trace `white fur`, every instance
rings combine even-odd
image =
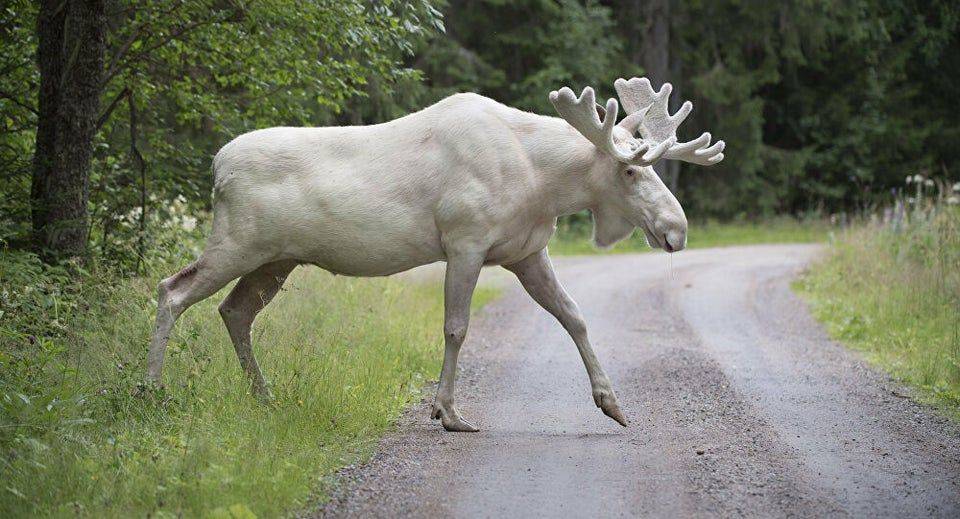
[[[157,325],[149,355],[148,380],[159,382],[165,344],[175,320],[185,309],[240,276],[242,280],[220,308],[244,368],[253,378],[255,389],[265,394],[267,386],[250,351],[249,328],[256,314],[276,292],[291,269],[300,263],[310,263],[335,273],[354,276],[384,276],[443,259],[448,262],[446,289],[446,356],[434,415],[450,430],[475,430],[453,407],[453,387],[457,354],[466,332],[471,297],[479,269],[484,264],[505,265],[540,284],[539,292],[565,295],[554,277],[544,248],[555,230],[556,217],[588,209],[594,214],[596,244],[606,247],[628,236],[639,225],[652,245],[677,250],[684,248],[687,223],[681,207],[650,167],[623,164],[594,146],[563,119],[524,112],[475,94],[457,94],[421,111],[390,122],[370,126],[315,128],[272,128],[244,134],[223,147],[214,159],[214,223],[205,251],[196,263],[160,283]],[[584,335],[576,338],[589,372],[598,406],[611,415],[620,415],[613,392]],[[559,319],[576,322],[568,304],[553,303]],[[611,136],[617,143],[632,139],[632,132],[617,126]]]

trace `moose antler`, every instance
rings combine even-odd
[[[557,91],[552,91],[548,97],[561,116],[565,120],[599,149],[611,155],[622,163],[646,166],[653,164],[665,154],[676,139],[656,142],[651,150],[651,142],[635,140],[625,142],[626,148],[614,141],[613,132],[618,114],[618,101],[612,98],[607,101],[603,121],[600,120],[595,99],[595,93],[591,87],[586,87],[578,99],[570,88],[564,87]]]
[[[666,152],[664,158],[684,161],[706,166],[715,164],[723,160],[724,141],[720,140],[709,147],[711,136],[707,131],[696,139],[683,143],[677,143],[676,130],[692,110],[692,102],[686,101],[674,115],[670,115],[668,109],[669,97],[672,91],[672,84],[664,83],[659,92],[655,92],[647,78],[633,78],[628,81],[621,78],[615,81],[614,85],[628,115],[619,125],[633,133],[638,131],[644,141],[665,142],[670,140],[674,142]]]
[[[686,101],[675,115],[669,115],[668,104],[672,86],[666,82],[659,92],[655,92],[646,78],[633,78],[628,81],[621,78],[614,85],[628,115],[618,124],[633,136],[639,131],[641,139],[627,139],[618,143],[614,138],[613,133],[618,113],[618,101],[612,98],[607,101],[606,109],[601,122],[593,88],[585,87],[580,97],[576,97],[573,91],[566,87],[550,93],[550,100],[560,115],[564,119],[599,149],[611,155],[622,163],[644,166],[652,165],[661,158],[679,160],[707,166],[720,162],[724,157],[722,152],[725,146],[722,139],[710,146],[711,134],[706,132],[696,139],[682,143],[677,143],[676,130],[692,110],[692,103]]]

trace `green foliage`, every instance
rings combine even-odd
[[[39,75],[35,62],[36,37],[35,33],[36,3],[28,0],[11,0],[0,6],[0,242],[28,235],[30,231],[29,195],[31,186],[30,177],[36,125],[36,110],[33,94],[38,89]]]
[[[720,216],[802,211],[822,207],[832,210],[853,209],[889,200],[889,190],[898,186],[906,174],[924,170],[943,174],[960,169],[960,154],[938,144],[955,130],[949,119],[958,99],[936,84],[944,69],[960,71],[955,55],[959,45],[957,23],[960,11],[953,2],[817,1],[783,2],[697,2],[685,4],[689,11],[679,25],[684,73],[705,112],[697,119],[730,144],[726,160],[708,173],[691,174],[682,191],[692,209]]]
[[[868,359],[907,383],[919,387],[924,396],[943,405],[953,414],[960,414],[960,210],[955,206],[940,205],[930,210],[915,210],[902,227],[873,223],[854,228],[840,236],[827,257],[813,268],[796,286],[810,302],[817,318],[824,322],[833,336],[865,354]]]
[[[516,107],[546,114],[554,113],[546,94],[562,85],[581,87],[591,85],[611,95],[613,82],[619,75],[639,73],[639,67],[630,63],[624,52],[623,43],[613,31],[615,20],[614,11],[595,2],[524,0],[483,0],[476,2],[451,2],[446,12],[447,30],[446,37],[433,39],[422,52],[418,61],[436,98],[458,91],[476,91]]]
[[[298,268],[277,300],[258,319],[254,332],[259,359],[277,397],[272,406],[256,404],[215,308],[223,293],[192,308],[181,320],[169,347],[164,389],[146,390],[140,386],[155,305],[153,280],[174,268],[151,262],[147,278],[125,278],[79,271],[76,266],[45,266],[29,253],[0,252],[0,517],[81,515],[90,517],[199,516],[231,517],[276,516],[305,505],[307,499],[324,491],[330,472],[370,452],[380,434],[419,393],[426,379],[439,371],[442,347],[442,293],[437,285],[411,285],[395,279],[364,280],[336,277],[311,268]],[[480,290],[477,303],[490,299],[492,291]]]
[[[161,246],[144,226],[170,219],[169,206],[178,196],[194,210],[208,207],[212,180],[208,167],[215,151],[234,136],[265,126],[333,124],[348,107],[359,104],[373,83],[381,96],[391,96],[395,88],[420,80],[420,72],[402,63],[420,41],[443,28],[440,13],[424,0],[413,2],[380,2],[316,0],[308,2],[265,1],[251,2],[139,0],[132,2],[108,2],[108,41],[102,101],[103,123],[98,133],[91,183],[91,244],[96,257],[128,270],[143,262],[138,256]],[[28,233],[30,179],[38,79],[34,62],[36,13],[35,3],[15,1],[0,10],[0,124],[0,174],[4,180],[0,192],[0,241],[23,243]],[[146,160],[144,179],[132,143]],[[136,217],[131,225],[131,213],[147,209],[143,226]]]

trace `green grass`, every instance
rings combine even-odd
[[[919,215],[899,234],[879,225],[865,225],[841,234],[826,258],[795,284],[795,288],[809,301],[816,317],[824,323],[832,336],[864,354],[866,358],[902,381],[918,388],[921,398],[941,405],[950,413],[960,418],[960,210],[945,206],[933,218]]]
[[[419,398],[426,379],[437,375],[442,357],[442,297],[440,287],[409,284],[395,279],[355,279],[332,276],[314,268],[298,268],[274,303],[264,311],[254,328],[255,349],[277,400],[269,407],[254,402],[215,308],[225,291],[194,307],[182,317],[170,345],[164,375],[165,389],[145,393],[138,391],[154,310],[154,281],[135,279],[103,285],[87,281],[82,272],[69,281],[42,271],[29,260],[7,253],[0,255],[0,287],[3,291],[0,331],[0,517],[47,516],[136,517],[277,515],[303,507],[308,500],[322,495],[331,472],[366,455],[407,404]],[[493,298],[492,290],[479,289],[475,306]]]
[[[736,222],[720,223],[712,221],[702,222],[690,222],[688,229],[688,248],[697,248],[768,243],[802,243],[826,241],[831,228],[824,220],[814,220],[802,221],[787,217],[779,217],[757,222]],[[574,227],[561,224],[549,245],[550,254],[563,255],[624,253],[646,252],[650,250],[641,231],[637,230],[633,235],[608,250],[600,250],[591,243],[591,229],[587,224]]]

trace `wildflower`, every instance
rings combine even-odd
[[[908,185],[912,183],[913,179],[913,177],[912,175],[908,175],[905,179],[905,183]],[[959,182],[958,184],[960,184]]]
[[[934,186],[934,182],[932,179],[928,179],[924,181],[924,185],[928,187],[932,187]]]
[[[922,183],[923,182],[925,178],[923,175],[917,174],[913,177],[914,182],[918,183]]]
[[[952,191],[960,193],[960,182],[958,182],[953,185]]]
[[[192,231],[196,228],[197,220],[196,218],[189,216],[184,216],[181,220],[181,225],[184,230],[188,231]]]
[[[947,203],[950,205],[960,205],[960,196],[954,195],[953,195],[948,198],[947,199]]]

